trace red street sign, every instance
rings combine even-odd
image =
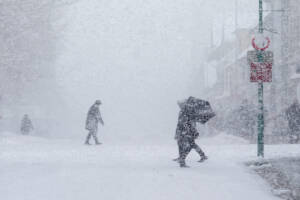
[[[255,42],[256,39],[254,37],[252,40],[252,44],[253,48],[257,50],[262,51],[267,50],[265,49],[269,48],[271,41],[269,37],[266,37],[264,38],[267,42],[266,46],[264,42],[262,47],[259,47]]]
[[[264,63],[258,62],[251,62],[250,65],[250,81],[253,82],[272,82],[272,64],[274,63],[268,62]]]

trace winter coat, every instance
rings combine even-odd
[[[288,120],[289,128],[294,132],[300,132],[300,106],[298,102],[294,102],[286,111],[286,115]]]
[[[181,111],[180,110],[179,119],[178,117],[178,122],[176,130],[175,139],[178,140],[183,138],[187,138],[196,139],[199,135],[199,133],[196,128],[196,122],[189,119],[185,112]]]
[[[90,131],[97,131],[98,129],[98,124],[99,122],[103,124],[103,122],[100,112],[99,107],[95,104],[91,106],[88,112],[86,122],[86,126],[85,128]]]
[[[31,121],[28,117],[24,117],[22,120],[21,125],[21,132],[26,133],[31,132],[29,131],[33,130],[33,126]]]

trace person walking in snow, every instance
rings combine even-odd
[[[98,127],[98,123],[100,123],[103,125],[104,125],[104,121],[103,121],[100,113],[99,106],[103,103],[99,100],[96,100],[96,101],[90,108],[87,115],[86,124],[85,128],[89,131],[85,143],[86,145],[90,145],[89,141],[91,137],[93,137],[95,141],[96,146],[97,145],[101,144],[98,140],[97,135]]]
[[[202,162],[207,159],[207,157],[200,147],[196,144],[195,139],[197,139],[199,135],[199,134],[196,128],[196,122],[190,119],[185,110],[184,109],[180,111],[176,131],[175,138],[177,141],[179,153],[179,158],[173,160],[180,162],[180,167],[188,167],[185,162],[185,160],[190,151],[193,149],[199,154],[201,158],[200,158],[199,162]]]
[[[300,105],[298,101],[299,100],[295,100],[292,105],[287,108],[285,112],[288,122],[289,130],[290,128],[289,139],[291,144],[294,144],[299,143],[300,139]]]
[[[25,135],[29,135],[30,132],[34,129],[33,126],[32,122],[27,114],[26,113],[23,117],[22,121],[21,122],[21,127],[20,129],[22,134]]]

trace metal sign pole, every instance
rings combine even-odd
[[[260,157],[264,157],[264,97],[263,95],[264,91],[263,82],[261,79],[258,83],[258,104],[259,108],[258,119],[258,141],[257,156]],[[262,0],[259,0],[259,33],[262,34],[263,34],[263,5]],[[258,61],[260,62],[264,62],[263,59],[262,51],[260,50],[257,51]]]
[[[258,123],[258,143],[257,156],[260,157],[264,157],[264,107],[263,94],[264,90],[263,83],[261,80],[258,84],[258,102],[259,106]]]

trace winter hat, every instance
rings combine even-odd
[[[96,100],[95,104],[99,105],[102,104],[101,100]]]

